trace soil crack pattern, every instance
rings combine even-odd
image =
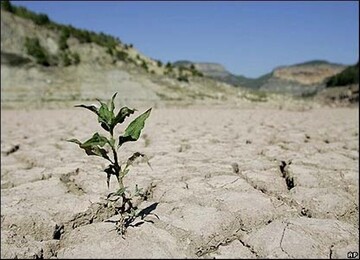
[[[255,255],[256,258],[261,258],[259,254],[255,251],[253,247],[246,243],[241,239],[239,237],[238,241],[244,246],[248,248],[253,255]]]
[[[241,234],[246,233],[243,228],[244,225],[241,220],[237,216],[226,229],[225,233],[220,234],[216,233],[210,236],[208,240],[205,244],[198,247],[197,248],[195,254],[199,257],[203,256],[210,253],[217,251],[220,246],[225,246],[229,244],[235,240],[240,239]]]
[[[282,245],[284,237],[285,237],[285,232],[289,224],[290,223],[286,223],[286,225],[283,230],[282,236],[280,242],[280,248],[282,251],[283,252],[289,257],[287,258],[291,258],[291,257],[284,249]]]
[[[265,188],[260,187],[253,181],[239,171],[237,171],[239,176],[244,179],[247,183],[255,189],[259,191],[270,198],[273,203],[273,199],[275,199],[284,203],[291,208],[292,208],[301,214],[301,215],[306,216],[311,218],[312,216],[310,210],[304,207],[292,198],[287,195],[283,194],[279,192],[269,191]],[[281,203],[280,205],[276,206],[273,206],[276,208],[282,205]],[[234,181],[233,182],[237,181],[237,179]],[[227,185],[229,184],[224,184]]]
[[[242,178],[251,186],[265,195],[269,197],[275,208],[277,208],[284,204],[285,204],[291,208],[295,211],[301,216],[304,216],[312,219],[314,212],[302,205],[294,199],[289,196],[289,194],[283,194],[279,192],[269,191],[265,188],[260,187],[253,181],[243,174],[239,170],[237,163],[233,163],[232,165],[234,172]],[[291,159],[287,164],[285,161],[281,161],[280,168],[281,173],[286,175],[285,179],[288,178],[287,185],[289,191],[289,183],[291,188],[294,183],[293,177],[290,174],[288,167],[291,163]],[[274,205],[274,200],[281,201],[279,205]],[[271,220],[275,220],[275,218]],[[281,216],[278,217],[281,218]]]
[[[2,111],[5,139],[2,144],[2,171],[1,258],[124,258],[252,258],[268,258],[274,256],[285,258],[346,258],[349,251],[357,251],[359,226],[358,221],[358,145],[358,109],[315,108],[305,113],[296,110],[288,111],[287,104],[282,111],[265,109],[265,103],[263,108],[237,110],[223,107],[197,108],[191,106],[171,108],[159,106],[145,133],[152,139],[144,151],[152,157],[153,172],[141,164],[126,177],[130,187],[125,191],[132,199],[132,205],[119,210],[121,202],[116,189],[118,183],[112,182],[110,188],[105,187],[104,178],[98,171],[105,164],[95,157],[85,160],[83,152],[65,142],[71,135],[88,136],[87,126],[95,129],[79,111],[65,110]],[[119,233],[119,220],[122,215],[128,232],[124,240]],[[184,138],[191,148],[183,146],[180,154],[176,149]],[[124,154],[130,154],[133,148],[124,146]],[[144,140],[135,146],[135,150],[143,148]],[[30,138],[23,142],[24,130]],[[130,189],[137,182],[139,189]],[[29,125],[24,129],[16,123]],[[147,189],[152,181],[157,184]],[[214,124],[214,118],[223,118]],[[262,120],[265,126],[258,127]],[[113,190],[113,196],[106,197]],[[139,207],[129,212],[133,206]],[[265,127],[272,124],[275,128]],[[326,137],[330,142],[324,143]]]
[[[7,151],[5,153],[6,157],[7,156],[11,154],[14,153],[19,150],[20,146],[21,145],[16,145],[14,146]]]
[[[78,167],[75,171],[67,173],[68,174],[63,174],[60,176],[60,180],[63,184],[64,183],[68,190],[68,192],[70,192],[76,195],[81,195],[85,194],[84,190],[77,184],[74,181],[71,177],[79,174],[79,169]]]
[[[110,199],[106,199],[102,202],[100,202],[91,204],[89,208],[84,212],[77,213],[72,219],[63,225],[57,225],[54,232],[54,236],[59,237],[59,232],[61,234],[66,233],[76,228],[94,223],[105,221],[110,218],[116,215],[119,215],[117,208],[118,201],[113,201]],[[156,186],[157,185],[151,182],[149,186],[145,190],[140,198],[134,202],[134,208],[138,208],[141,203],[150,199]],[[138,217],[144,218],[142,214],[143,210],[139,213]]]

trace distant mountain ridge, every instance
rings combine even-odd
[[[284,66],[280,66],[268,73],[257,78],[249,78],[242,75],[235,75],[226,70],[225,67],[220,64],[203,62],[194,62],[182,60],[174,63],[175,66],[190,66],[192,65],[206,76],[232,85],[238,87],[248,88],[250,89],[281,93],[287,93],[297,95],[307,94],[309,92],[315,92],[324,87],[328,78],[337,74],[344,70],[347,66],[340,64],[333,63],[323,60],[313,60],[296,64]]]
[[[174,67],[189,67],[192,65],[194,65],[196,69],[200,71],[205,76],[227,83],[237,87],[244,87],[249,88],[256,89],[260,87],[262,82],[270,75],[268,74],[264,75],[261,77],[255,79],[246,77],[241,75],[235,75],[226,70],[224,66],[218,63],[204,62],[194,62],[186,60],[181,60],[173,63]]]

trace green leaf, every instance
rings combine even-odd
[[[71,139],[67,141],[72,142],[73,142],[79,145],[80,148],[84,149],[87,155],[94,155],[102,157],[108,160],[110,160],[110,159],[107,154],[108,152],[104,149],[99,147],[103,147],[106,143],[110,143],[110,142],[106,137],[102,136],[97,133],[95,133],[90,139],[83,143],[76,139]]]
[[[120,146],[124,143],[130,141],[136,141],[140,137],[141,131],[144,127],[145,123],[145,120],[149,117],[152,107],[132,121],[125,130],[125,134],[124,135],[119,137],[119,146]]]
[[[130,157],[128,159],[125,166],[121,172],[121,176],[123,176],[124,177],[129,171],[128,167],[132,165],[136,159],[140,157],[144,157],[146,159],[146,163],[148,164],[151,169],[152,169],[148,159],[146,155],[138,152],[135,153]]]
[[[115,92],[110,101],[108,105],[100,100],[98,99],[96,100],[100,103],[100,107],[98,108],[93,105],[88,106],[84,105],[77,105],[74,107],[82,107],[87,109],[93,112],[97,115],[98,115],[98,121],[101,125],[102,128],[111,133],[113,132],[113,130],[118,123],[120,123],[124,122],[125,118],[129,116],[134,113],[135,109],[131,109],[127,107],[125,107],[121,108],[117,115],[115,117],[114,111],[115,107],[114,100],[117,96],[117,92]]]
[[[110,111],[113,112],[115,107],[114,102],[114,100],[117,94],[117,93],[116,91],[112,97],[110,104]]]
[[[114,123],[115,126],[117,123],[121,123],[120,124],[124,122],[125,118],[129,116],[135,112],[136,111],[135,109],[131,109],[127,107],[122,107],[119,111],[115,118]]]
[[[82,144],[81,143],[81,148],[91,146],[100,145],[98,146],[103,147],[106,143],[110,144],[110,141],[105,137],[97,133],[95,133],[91,138]]]
[[[105,149],[101,148],[97,147],[99,146],[90,146],[92,147],[88,146],[90,147],[81,147],[85,150],[86,154],[90,155],[94,155],[102,157],[106,159],[110,159],[109,158],[107,155],[108,152]]]
[[[145,158],[146,162],[151,169],[152,169],[151,165],[150,165],[148,157],[144,154],[137,152],[133,154],[128,160],[126,166],[127,168],[130,164],[131,166],[135,160],[139,157],[141,157]]]
[[[130,157],[128,159],[126,164],[126,168],[131,165],[132,165],[135,160],[139,157],[143,157],[146,155],[139,152],[137,152],[135,153]]]
[[[75,107],[80,107],[88,109],[98,115],[98,110],[95,106],[91,105],[90,106],[82,105],[75,105]]]
[[[108,104],[103,103],[102,101],[98,100],[98,103],[99,101],[101,105],[98,112],[98,121],[105,130],[108,131],[111,129],[111,124],[114,118],[114,113],[111,111],[109,109],[107,105]]]
[[[79,140],[75,139],[70,139],[66,141],[70,142],[77,143],[75,144],[81,145],[81,142]]]

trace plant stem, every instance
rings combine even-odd
[[[121,169],[121,167],[118,162],[117,152],[114,146],[115,145],[111,145],[112,150],[114,159],[114,168],[118,182],[119,186],[119,189],[124,189],[123,178],[124,177],[120,175]],[[130,200],[127,198],[126,197],[125,191],[124,191],[121,196],[122,198],[122,208],[121,210],[123,214],[126,210],[126,203],[128,203],[128,204],[131,209],[132,205],[131,200]],[[110,134],[111,134],[112,143],[115,144],[115,142],[113,137],[113,133],[111,130]],[[123,223],[120,225],[124,225]]]
[[[116,150],[114,147],[115,146],[111,146],[113,154],[114,160],[114,167],[116,174],[117,180],[118,178],[119,187],[120,189],[124,188],[123,182],[122,180],[122,176],[120,176],[121,167],[120,166],[118,163],[117,151]],[[111,134],[111,139],[114,140],[112,131],[110,134]]]

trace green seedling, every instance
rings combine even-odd
[[[117,224],[117,229],[123,236],[127,227],[129,224],[136,216],[137,208],[132,205],[132,196],[127,196],[127,188],[124,184],[123,180],[130,170],[129,168],[137,158],[142,157],[146,158],[145,154],[138,152],[134,153],[123,165],[119,162],[118,150],[124,143],[129,142],[136,141],[139,139],[141,132],[145,125],[145,121],[149,117],[152,107],[137,117],[128,125],[123,134],[116,138],[114,136],[114,130],[117,125],[123,123],[125,119],[134,113],[137,109],[131,109],[125,106],[120,109],[116,115],[114,112],[115,107],[114,100],[117,94],[115,93],[108,104],[105,103],[97,99],[100,104],[99,108],[92,105],[88,106],[84,105],[78,105],[74,107],[81,107],[89,110],[95,113],[98,117],[98,121],[103,129],[109,133],[109,137],[106,137],[96,132],[91,138],[84,142],[74,139],[66,140],[78,144],[80,148],[84,150],[87,155],[100,156],[111,163],[104,169],[107,179],[107,186],[110,187],[110,179],[113,174],[116,177],[119,187],[117,191],[109,194],[107,199],[114,196],[116,201],[121,200],[120,207],[118,207],[118,212],[121,216],[120,220]],[[135,190],[135,196],[142,196],[142,191],[136,185]],[[112,152],[112,155],[108,154]],[[150,165],[147,160],[148,165]]]

